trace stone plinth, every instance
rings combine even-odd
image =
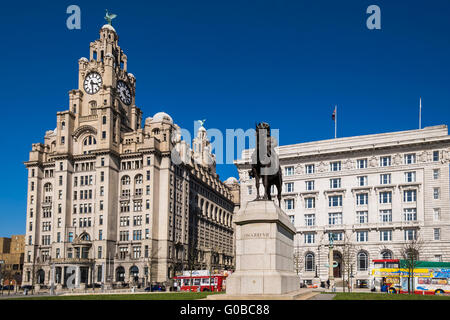
[[[295,229],[288,217],[273,201],[259,201],[249,202],[239,211],[234,220],[236,227],[236,270],[227,280],[227,295],[241,296],[246,295],[282,295],[296,291],[300,289],[300,279],[294,271],[293,252],[293,240]]]

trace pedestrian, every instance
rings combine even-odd
[[[328,278],[327,283],[327,289],[331,288],[330,287],[330,281]]]
[[[174,286],[174,291],[177,292],[178,290],[178,285],[177,281],[174,281],[173,288]]]

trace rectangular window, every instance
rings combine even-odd
[[[285,202],[285,209],[288,210],[293,210],[294,208],[294,199],[286,199]]]
[[[416,208],[406,208],[408,209],[404,209],[404,221],[417,221],[417,212]]]
[[[315,168],[314,164],[310,164],[305,166],[306,172],[306,174],[314,174],[315,172]]]
[[[388,222],[392,222],[392,210],[380,210],[380,222],[384,223]]]
[[[409,241],[416,240],[416,230],[414,229],[406,229],[404,232],[404,240]]]
[[[102,230],[99,230],[99,240],[103,240],[102,234],[103,236]]]
[[[367,242],[368,240],[368,231],[358,231],[357,234],[357,242]]]
[[[438,169],[434,169],[433,172],[433,179],[437,180],[438,179],[439,179],[440,174],[440,170]]]
[[[380,192],[379,197],[379,199],[380,203],[384,203],[384,204],[388,203],[392,203],[392,192],[388,191],[389,192]]]
[[[433,191],[433,197],[435,200],[439,199],[440,191],[440,189],[438,188],[434,188]]]
[[[100,173],[100,182],[104,182],[104,173],[102,170]]]
[[[315,224],[315,214],[305,214],[305,225],[308,226],[314,226]]]
[[[357,211],[356,219],[358,224],[363,224],[368,223],[368,211]]]
[[[288,183],[285,183],[285,192],[294,192],[294,183],[292,182]]]
[[[339,196],[329,196],[329,207],[337,207],[342,206],[342,195],[337,195]]]
[[[380,166],[382,167],[386,167],[391,165],[391,156],[382,156],[384,157],[380,157]]]
[[[307,181],[305,182],[306,186],[306,190],[308,191],[310,191],[314,190],[314,181]]]
[[[440,233],[441,235],[440,230],[442,229],[438,228],[434,228],[434,240],[440,240]]]
[[[311,198],[311,197],[309,198],[305,198],[305,208],[310,209],[315,208],[315,198]]]
[[[333,241],[342,241],[343,239],[343,232],[332,232],[328,234],[329,240],[333,239]]]
[[[380,231],[380,241],[384,241],[382,242],[388,241],[392,241],[392,230],[384,230]]]
[[[404,190],[403,197],[403,201],[406,202],[415,202],[417,197],[417,193],[416,190]]]
[[[367,176],[359,176],[358,178],[357,176],[358,186],[367,186],[368,182],[368,180]]]
[[[330,165],[330,171],[340,171],[341,169],[341,162],[339,161],[335,161],[337,162],[331,162]]]
[[[368,203],[368,194],[366,193],[356,194],[357,205],[367,205]]]
[[[292,166],[288,166],[290,167],[285,167],[285,176],[292,176],[294,173],[294,167]]]
[[[342,213],[330,213],[328,214],[329,218],[328,224],[331,225],[342,225]]]
[[[357,168],[359,169],[363,169],[367,168],[367,159],[358,159],[357,162]]]
[[[409,183],[410,182],[415,182],[416,180],[416,172],[412,171],[414,172],[405,172],[405,182]]]
[[[391,174],[381,174],[380,177],[380,184],[382,185],[391,184]]]
[[[405,154],[404,160],[405,164],[415,164],[416,162],[416,155],[414,154]]]
[[[315,243],[315,234],[313,233],[305,233],[304,235],[305,243],[307,244],[311,244]]]
[[[439,161],[439,151],[433,151],[433,161],[435,162]]]
[[[434,221],[440,221],[440,209],[438,208],[434,208]]]
[[[341,179],[339,178],[332,178],[334,179],[330,179],[330,189],[334,189],[342,187],[341,186]]]

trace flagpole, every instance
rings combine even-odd
[[[421,98],[420,96],[420,101],[419,116],[419,129],[421,129],[421,117],[422,107]]]
[[[337,137],[337,106],[336,104],[335,109],[336,110],[335,117],[335,140]]]

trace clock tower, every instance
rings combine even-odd
[[[127,57],[118,44],[118,36],[114,28],[109,23],[100,28],[100,38],[90,44],[89,59],[82,57],[79,61],[79,74],[78,89],[69,91],[70,105],[70,112],[60,114],[58,124],[66,120],[69,126],[73,125],[74,137],[77,137],[76,130],[84,131],[90,127],[100,147],[118,150],[122,137],[122,133],[135,131],[141,127],[142,112],[135,104],[136,79],[133,74],[127,72]],[[75,152],[78,150],[71,150],[71,143],[64,145],[65,152]],[[61,130],[60,134],[65,134]]]

